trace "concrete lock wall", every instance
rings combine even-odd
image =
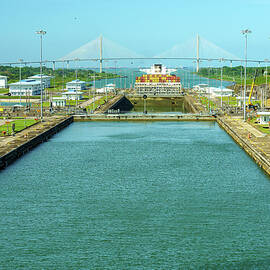
[[[70,117],[66,119],[57,124],[51,128],[47,130],[28,140],[26,138],[26,142],[23,143],[18,145],[14,145],[14,149],[13,149],[7,153],[0,157],[0,170],[3,169],[12,163],[20,157],[38,145],[45,141],[46,141],[55,134],[57,133],[66,127],[73,122],[73,117]]]

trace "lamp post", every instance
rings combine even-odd
[[[242,78],[242,60],[241,63],[241,75],[240,73],[241,81],[241,100],[243,97],[243,87],[242,83],[243,85]],[[240,99],[240,104],[242,104],[242,102]]]
[[[77,73],[77,61],[80,59],[76,58],[75,59],[75,66],[76,80],[75,86],[76,88],[76,93],[75,98],[76,102],[75,100],[76,104],[75,107],[75,113],[77,110],[78,102],[77,87],[78,89],[77,80],[78,80]]]
[[[75,59],[75,69],[76,81],[77,79],[77,61],[80,59],[76,58]]]
[[[94,73],[94,76],[90,76],[93,80],[94,78],[94,88],[92,102],[92,112],[94,112],[95,108],[95,96],[96,92],[95,81],[96,73]]]
[[[265,104],[266,106],[265,98],[268,86],[268,81],[267,74],[268,76],[268,72],[267,68],[268,70],[267,64],[269,60],[267,59],[265,59],[266,65],[265,78],[266,76],[266,84],[265,91],[263,91],[262,106],[260,107],[264,108]]]
[[[21,73],[22,63],[23,59],[19,59],[20,65],[19,69],[19,73],[20,87],[20,106],[21,104],[21,91],[22,93],[21,84]]]
[[[223,102],[223,94],[222,90],[223,86],[223,66],[222,61],[223,63],[223,58],[220,59],[221,63],[221,108],[222,110]]]
[[[209,64],[211,60],[209,58],[208,61],[208,112],[210,112],[210,64]]]
[[[251,31],[248,29],[246,29],[241,31],[241,33],[244,35],[245,39],[245,62],[244,77],[245,77],[244,84],[244,110],[243,115],[244,121],[246,121],[246,81],[247,73],[246,75],[247,63],[247,37],[249,33],[250,35]]]
[[[114,82],[116,88],[116,69],[117,61],[113,61],[115,62],[115,73],[114,71],[115,75]]]
[[[42,39],[44,34],[45,36],[46,32],[47,31],[41,30],[37,31],[36,30],[36,34],[40,35],[40,78],[41,94],[41,109],[40,107],[41,115],[41,121],[43,121],[43,89],[42,72]]]
[[[192,88],[194,88],[195,82],[195,71],[196,73],[195,65],[194,65],[196,62],[197,61],[193,61],[193,72],[192,84]]]

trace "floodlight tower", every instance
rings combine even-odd
[[[244,83],[244,107],[243,116],[245,122],[246,120],[246,82],[247,76],[246,72],[247,68],[247,37],[249,33],[250,35],[251,31],[252,30],[246,29],[244,30],[243,30],[240,32],[244,35],[245,39],[245,61],[244,76],[245,76]]]
[[[41,30],[37,31],[36,30],[36,34],[40,35],[40,43],[41,41],[40,46],[40,78],[41,94],[41,101],[40,99],[41,107],[40,109],[41,113],[41,122],[43,119],[43,88],[42,71],[42,39],[44,34],[45,36],[46,32],[47,31]]]

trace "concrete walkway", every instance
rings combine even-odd
[[[270,162],[270,135],[262,132],[257,129],[247,122],[245,122],[241,119],[239,118],[223,117],[222,119],[226,124],[230,126],[230,127],[237,135],[241,137],[243,141],[251,146],[262,155]]]
[[[245,130],[251,134],[251,136],[260,137],[265,137],[266,135],[266,134],[260,131],[247,122],[244,122],[242,119],[238,118],[233,118],[227,117],[226,120],[228,123],[229,121],[231,125],[235,127],[234,128],[242,129],[244,132]]]
[[[116,96],[111,99],[98,109],[93,113],[97,114],[104,113],[110,108],[123,97],[122,95],[118,95]]]
[[[79,107],[84,108],[90,105],[103,97],[104,96],[97,96],[95,97],[83,102],[76,107]]]

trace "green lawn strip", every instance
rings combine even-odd
[[[0,94],[5,94],[9,92],[9,89],[5,88],[0,88]]]
[[[3,131],[7,133],[7,134],[11,134],[12,132],[12,123],[15,123],[15,133],[16,133],[24,129],[37,123],[40,120],[30,119],[18,119],[9,121],[7,119],[8,124],[4,124],[0,126],[0,132],[2,137],[3,135]]]
[[[237,101],[236,97],[222,97],[222,102],[234,107],[235,106],[237,106],[238,105],[238,101]],[[218,98],[220,101],[221,103],[221,97],[218,97]]]
[[[0,95],[0,99],[9,99],[13,100],[13,99],[17,101],[18,100],[21,98],[22,99],[40,99],[40,96],[20,96],[22,97],[18,96],[14,96]]]
[[[269,124],[260,125],[259,123],[259,119],[256,117],[251,118],[249,121],[248,119],[248,123],[252,125],[254,127],[260,131],[266,134],[270,134]]]
[[[269,125],[254,125],[254,127],[258,129],[260,131],[267,134],[270,134]]]
[[[213,101],[209,99],[208,101],[208,98],[206,97],[201,96],[199,97],[199,101],[200,101],[202,105],[206,106],[207,109],[208,107],[208,102],[209,102],[209,106],[213,111],[213,109],[215,110],[217,106],[216,105]]]
[[[24,117],[12,117],[12,119],[24,119]],[[1,116],[0,119],[6,119],[6,116]]]
[[[224,103],[225,103],[233,107],[237,107],[238,106],[238,102],[236,97],[222,97],[223,104]],[[261,102],[260,100],[259,100],[252,100],[253,104],[259,104],[260,106]],[[221,103],[221,97],[217,97],[219,100]],[[246,100],[247,103],[248,99],[248,97]]]

